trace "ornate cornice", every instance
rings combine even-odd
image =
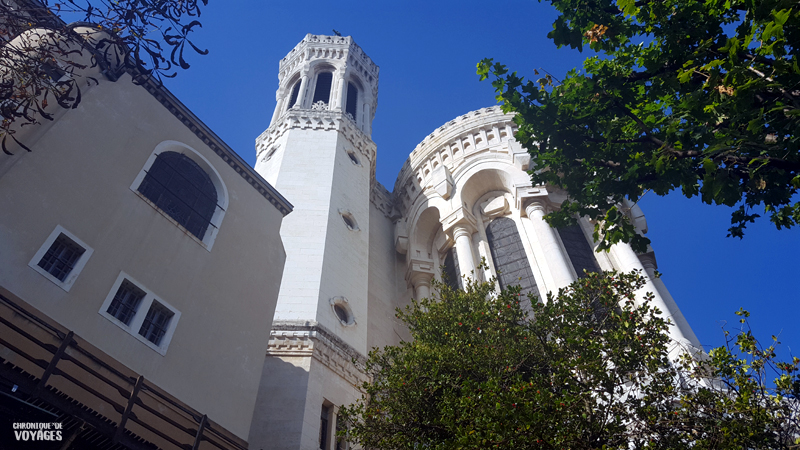
[[[354,386],[359,386],[369,379],[365,371],[366,357],[317,322],[275,321],[272,328],[267,352],[267,356],[282,357],[313,357]]]
[[[331,36],[307,34],[304,39],[281,60],[279,67],[279,80],[281,81],[288,75],[292,74],[297,67],[301,66],[304,62],[319,59],[325,59],[329,61],[335,61],[339,60],[353,68],[360,74],[363,81],[369,84],[373,89],[377,89],[377,85],[379,73],[379,68],[354,41],[351,36]]]
[[[365,133],[361,131],[352,119],[347,114],[337,110],[317,110],[293,109],[287,111],[256,139],[257,160],[262,158],[265,152],[289,130],[334,130],[339,132],[352,146],[357,151],[370,162],[371,179],[375,179],[376,144]]]
[[[511,163],[515,162],[515,151],[519,149],[519,145],[512,146],[513,136],[518,129],[513,120],[513,114],[505,114],[498,105],[470,112],[454,119],[438,128],[418,144],[402,167],[394,187],[395,206],[402,214],[414,200],[424,192],[442,181],[437,173],[441,175],[443,169],[454,176],[470,161],[488,157],[506,159]]]
[[[375,180],[370,192],[370,202],[386,217],[393,220],[398,218],[399,214],[394,207],[392,194],[381,184]]]

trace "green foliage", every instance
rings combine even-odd
[[[795,196],[800,188],[800,71],[797,56],[800,33],[800,7],[795,0],[596,0],[549,0],[560,13],[549,36],[558,45],[581,49],[586,45],[599,54],[585,60],[583,73],[573,69],[561,83],[548,75],[532,82],[487,58],[477,65],[481,80],[492,75],[498,98],[506,112],[517,112],[518,139],[530,152],[537,171],[532,173],[534,183],[547,183],[567,189],[571,200],[550,216],[551,223],[571,222],[576,214],[597,220],[596,233],[604,249],[616,241],[631,242],[637,250],[643,250],[649,240],[638,235],[624,213],[609,217],[610,211],[627,199],[635,203],[648,191],[662,196],[677,189],[690,198],[698,195],[703,203],[735,206],[728,235],[742,237],[746,226],[760,216],[754,210],[764,209],[779,230],[800,224],[800,204]]]
[[[689,357],[679,363],[668,360],[671,343],[666,335],[668,324],[648,302],[635,303],[633,293],[644,285],[638,274],[590,274],[542,303],[521,301],[518,287],[496,294],[491,283],[469,283],[465,292],[437,284],[440,300],[424,299],[397,313],[408,326],[414,341],[370,352],[367,369],[373,381],[363,384],[364,398],[340,412],[349,424],[347,438],[365,448],[396,449],[473,449],[498,448],[619,449],[788,448],[791,436],[798,437],[798,360],[778,366],[779,376],[775,386],[769,389],[762,375],[768,366],[774,367],[774,349],[760,350],[747,332],[736,339],[740,353],[730,348],[716,349],[702,361]]]

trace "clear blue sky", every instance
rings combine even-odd
[[[406,157],[425,136],[448,121],[469,111],[496,104],[490,83],[478,81],[474,66],[483,57],[492,57],[526,76],[533,76],[533,69],[543,68],[559,78],[571,68],[580,66],[586,55],[566,48],[558,50],[546,37],[556,14],[550,5],[530,0],[463,1],[337,1],[269,2],[261,0],[215,1],[204,10],[195,43],[210,50],[209,56],[188,55],[192,68],[166,84],[176,95],[251,165],[255,163],[254,140],[267,127],[275,105],[278,63],[307,33],[331,35],[333,28],[352,37],[380,67],[379,102],[373,128],[373,139],[378,145],[377,179],[390,190]],[[738,325],[734,311],[741,307],[751,311],[754,331],[763,342],[779,332],[784,351],[789,347],[800,356],[800,263],[800,230],[777,231],[767,221],[750,226],[744,240],[726,238],[730,208],[700,204],[699,199],[688,200],[678,195],[659,197],[649,194],[642,201],[662,278],[703,344],[717,347],[724,343],[720,325],[727,320],[731,329]]]

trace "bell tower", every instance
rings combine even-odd
[[[294,211],[284,219],[280,232],[286,253],[286,261],[249,442],[252,449],[334,449],[337,407],[352,403],[362,395],[356,388],[365,378],[360,363],[367,355],[370,190],[374,181],[376,147],[371,138],[372,121],[376,110],[379,68],[349,36],[325,36],[308,34],[280,63],[276,106],[269,128],[256,139],[257,160],[255,169],[294,205]]]

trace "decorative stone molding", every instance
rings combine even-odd
[[[330,109],[328,104],[325,102],[321,100],[320,100],[313,104],[312,105],[312,111],[326,111]],[[352,116],[348,116],[351,118],[352,120]]]
[[[272,328],[267,352],[267,356],[280,357],[312,357],[320,362],[354,386],[359,387],[369,379],[365,371],[366,357],[350,346],[325,327],[314,321],[275,321]]]
[[[445,167],[448,174],[456,174],[466,161],[478,158],[490,158],[504,160],[524,170],[528,168],[529,160],[526,153],[512,137],[518,129],[513,121],[513,114],[504,114],[499,106],[493,106],[468,113],[455,119],[440,127],[418,144],[401,170],[394,187],[396,201],[395,206],[402,215],[416,198],[429,188],[433,188],[446,200],[451,194],[451,189],[441,176]]]
[[[349,144],[370,162],[371,172],[371,179],[375,179],[375,166],[376,144],[348,117],[340,111],[322,110],[290,109],[285,113],[256,139],[257,159],[261,159],[265,151],[273,146],[287,131],[295,129],[304,130],[335,130],[347,139]]]
[[[379,182],[375,181],[373,176],[372,180],[374,181],[370,191],[370,202],[388,218],[394,220],[400,217],[394,207],[394,199],[392,194]]]
[[[339,60],[342,66],[346,65],[353,68],[372,89],[376,96],[379,72],[379,68],[354,41],[351,36],[331,36],[307,34],[305,38],[282,59],[279,66],[279,79],[281,83],[285,77],[293,73],[296,68],[305,62],[318,59]]]

